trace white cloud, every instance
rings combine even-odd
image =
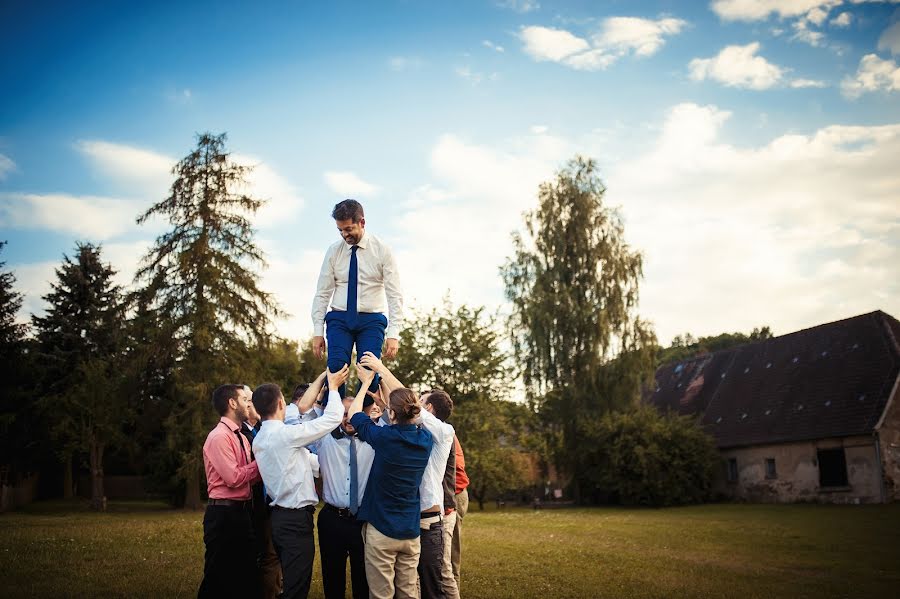
[[[880,91],[892,92],[900,90],[900,66],[893,60],[880,59],[876,54],[867,54],[861,60],[855,77],[846,77],[842,83],[842,90],[845,96],[856,99],[865,93]]]
[[[13,160],[6,156],[0,153],[0,181],[5,180],[8,174],[16,169],[16,166]]]
[[[497,73],[492,73],[488,76],[481,72],[474,71],[468,66],[459,66],[454,69],[455,74],[459,77],[469,82],[473,85],[477,85],[486,80],[492,81],[497,79]]]
[[[541,135],[547,133],[548,127],[544,125],[535,125],[530,128],[531,133],[537,135]]]
[[[665,43],[665,36],[675,35],[681,32],[687,23],[681,19],[671,18],[664,18],[657,20],[652,20],[633,17],[612,17],[604,20],[600,31],[594,38],[594,43],[597,47],[607,49],[621,55],[632,52],[639,56],[650,56],[659,50]]]
[[[789,86],[792,88],[822,88],[827,87],[827,83],[820,80],[816,80],[799,78],[790,81]]]
[[[88,241],[101,241],[115,237],[136,228],[135,219],[147,207],[142,201],[91,196],[77,196],[66,194],[48,194],[2,193],[0,197],[0,226],[20,229],[41,230],[69,233],[80,239]]]
[[[559,62],[572,55],[588,50],[590,46],[587,41],[565,30],[536,26],[528,26],[521,29],[519,37],[525,43],[524,51],[537,61],[548,61]]]
[[[877,46],[879,50],[888,50],[894,55],[900,54],[900,21],[897,21],[883,32],[879,38]]]
[[[900,314],[900,205],[900,176],[894,167],[900,148],[900,124],[880,127],[829,126],[805,135],[785,134],[755,147],[739,148],[721,140],[721,130],[732,114],[716,107],[684,104],[672,108],[654,142],[600,173],[608,187],[607,203],[623,206],[627,241],[645,253],[645,279],[642,285],[641,315],[652,319],[663,342],[686,330],[701,335],[748,329],[765,324],[782,333],[876,309]],[[442,135],[431,152],[431,182],[417,189],[397,223],[399,234],[391,240],[400,262],[410,306],[436,306],[449,287],[455,300],[495,307],[503,305],[502,283],[497,269],[511,253],[510,230],[522,230],[521,212],[535,207],[538,184],[551,179],[560,165],[577,151],[596,155],[599,145],[531,133],[495,146],[474,143],[453,135]],[[428,230],[432,251],[416,241]]]
[[[830,21],[830,24],[835,27],[846,27],[850,25],[852,21],[852,14],[848,12],[842,12]]]
[[[122,191],[128,190],[128,196],[141,198],[143,211],[167,195],[174,179],[171,170],[178,160],[150,150],[99,140],[79,141],[75,147],[88,158],[92,167],[102,177],[122,185]],[[235,153],[230,157],[235,163],[253,167],[247,178],[247,186],[234,189],[267,201],[253,219],[256,226],[265,227],[276,225],[296,216],[303,206],[303,201],[291,183],[258,158]]]
[[[348,198],[368,197],[378,193],[379,187],[362,179],[354,173],[349,171],[327,171],[323,175],[325,181],[329,188],[339,195]]]
[[[283,224],[297,218],[304,205],[304,201],[292,183],[287,180],[262,160],[252,156],[233,154],[232,158],[236,163],[252,167],[251,171],[247,177],[247,186],[240,191],[245,191],[255,198],[265,200],[264,204],[252,219],[255,225],[263,229]]]
[[[900,150],[900,124],[877,127],[829,126],[808,135],[783,135],[759,147],[739,148],[720,141],[720,130],[731,114],[714,106],[678,105],[671,110],[658,140],[649,151],[614,168],[607,180],[611,199],[623,202],[629,241],[646,252],[642,311],[656,322],[662,340],[684,331],[707,334],[768,324],[780,333],[881,308],[896,315],[900,310],[900,246],[896,245],[900,216],[900,177],[893,163]]]
[[[483,40],[482,45],[488,48],[496,51],[500,53],[504,53],[505,51],[504,47],[495,44],[489,40]]]
[[[665,37],[677,34],[686,26],[686,22],[680,19],[666,18],[651,20],[632,17],[612,17],[604,20],[599,30],[591,39],[592,43],[566,30],[539,26],[522,27],[518,37],[524,42],[524,51],[537,61],[550,61],[560,63],[577,70],[603,70],[620,58],[630,54],[645,57],[655,53],[665,44]]]
[[[821,11],[826,13],[831,7],[841,4],[841,0],[714,0],[711,5],[711,9],[722,19],[728,21],[754,21],[765,20],[771,15],[776,15],[780,18],[786,18],[802,16],[813,12],[816,19]]]
[[[101,176],[134,188],[134,186],[159,198],[167,189],[173,180],[172,169],[176,165],[177,159],[149,150],[128,145],[99,140],[82,140],[75,144],[76,149],[87,157],[92,168]]]
[[[495,0],[495,4],[499,7],[513,10],[513,11],[521,13],[526,13],[538,10],[541,6],[537,0]]]
[[[700,81],[710,79],[718,81],[727,86],[759,90],[771,88],[781,82],[784,73],[784,69],[769,62],[764,58],[756,54],[761,46],[757,41],[744,46],[728,46],[721,50],[716,57],[705,59],[695,58],[689,63],[690,77],[695,80]]]
[[[390,58],[388,62],[389,66],[392,70],[400,72],[401,71],[416,70],[422,67],[424,63],[420,58],[416,57],[395,56]]]
[[[824,33],[810,29],[809,26],[810,21],[801,19],[793,23],[794,34],[791,39],[803,42],[815,47],[821,46],[823,44],[825,37]]]

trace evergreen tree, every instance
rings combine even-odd
[[[71,460],[74,453],[88,454],[92,483],[92,508],[105,510],[103,460],[107,446],[122,441],[122,424],[130,419],[129,403],[124,393],[122,370],[123,329],[125,325],[124,308],[119,287],[113,283],[114,270],[101,260],[101,247],[87,243],[78,243],[74,260],[65,255],[61,267],[56,270],[56,280],[52,285],[52,291],[43,298],[49,305],[45,315],[32,317],[44,373],[43,394],[44,406],[60,453],[66,465],[66,494],[71,492]]]
[[[186,484],[185,506],[193,509],[200,508],[200,484],[203,439],[216,418],[210,406],[211,393],[217,385],[227,382],[241,382],[246,376],[246,367],[241,365],[250,344],[268,344],[271,318],[280,313],[273,298],[259,288],[256,268],[265,266],[264,257],[253,241],[254,232],[250,219],[264,202],[245,193],[250,167],[234,164],[225,148],[226,135],[205,133],[198,136],[197,147],[173,167],[174,182],[167,197],[154,205],[138,218],[139,225],[154,216],[166,217],[172,228],[159,237],[143,261],[135,279],[143,285],[136,298],[163,323],[176,360],[174,407],[165,424],[169,448],[177,457],[179,478]]]
[[[0,260],[0,438],[2,442],[2,465],[11,467],[10,478],[15,479],[26,472],[32,464],[30,459],[33,455],[29,450],[36,441],[34,435],[30,434],[33,417],[26,388],[30,377],[29,359],[26,338],[28,326],[16,320],[23,301],[23,295],[15,290],[15,277],[13,273],[3,270],[6,263]],[[0,242],[1,253],[7,242]]]
[[[655,337],[649,325],[637,317],[638,288],[642,273],[642,256],[625,242],[624,227],[618,211],[604,204],[605,188],[597,175],[595,161],[577,157],[558,173],[555,181],[543,183],[539,188],[537,209],[525,214],[526,237],[518,233],[513,235],[514,254],[501,269],[508,299],[512,302],[510,329],[529,398],[540,412],[550,447],[555,449],[557,466],[574,477],[576,499],[579,499],[579,451],[584,427],[608,411],[627,407],[638,400],[641,384],[653,374]]]

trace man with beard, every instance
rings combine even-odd
[[[203,456],[208,487],[208,501],[203,521],[205,552],[204,574],[198,592],[198,598],[217,598],[227,596],[256,597],[259,590],[253,529],[251,519],[251,485],[260,480],[258,466],[250,457],[249,446],[240,431],[242,422],[248,418],[250,398],[241,385],[230,384],[218,387],[213,393],[212,404],[221,418],[209,434],[203,447]]]
[[[331,213],[342,239],[328,248],[322,265],[312,306],[312,317],[314,330],[313,349],[317,357],[321,358],[325,351],[327,330],[328,368],[334,372],[350,362],[354,344],[359,357],[368,351],[380,358],[383,344],[385,359],[396,357],[399,346],[399,334],[402,327],[403,303],[398,272],[392,252],[384,242],[365,230],[366,222],[362,205],[355,200],[347,199],[337,204]],[[376,391],[378,381],[377,376],[369,390]],[[385,296],[387,301],[388,318],[385,317]],[[341,398],[346,394],[343,386],[339,391]]]

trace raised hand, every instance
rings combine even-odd
[[[329,371],[327,373],[328,386],[330,390],[338,390],[340,386],[344,384],[349,376],[349,364],[345,364],[339,371],[333,373]]]
[[[357,369],[357,373],[360,381],[363,387],[368,388],[371,383],[374,379],[376,372],[366,367],[360,361],[362,367]]]
[[[362,356],[359,361],[360,365],[376,373],[382,373],[384,369],[384,363],[372,353],[367,351]]]

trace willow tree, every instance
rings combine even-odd
[[[211,391],[223,382],[243,382],[242,363],[253,345],[266,343],[272,319],[281,312],[272,296],[260,289],[258,269],[265,266],[264,256],[255,243],[251,219],[265,202],[248,194],[247,178],[252,168],[235,163],[225,148],[226,135],[205,133],[198,136],[197,147],[173,167],[174,179],[168,197],[154,205],[136,220],[140,224],[155,216],[166,218],[172,228],[157,238],[155,244],[143,259],[135,280],[142,285],[135,300],[160,320],[163,332],[159,342],[171,343],[176,356],[174,408],[167,419],[168,442],[179,461],[178,475],[186,485],[185,507],[200,508],[199,484],[202,470],[202,445],[204,437],[217,418],[210,405]]]
[[[579,492],[579,442],[586,426],[606,412],[632,405],[638,399],[641,385],[652,372],[655,341],[651,328],[636,315],[643,261],[641,253],[627,244],[620,212],[604,203],[605,190],[593,160],[576,157],[557,173],[555,180],[540,184],[537,209],[524,214],[525,234],[513,234],[514,254],[501,269],[508,300],[512,303],[510,330],[529,399],[540,412],[557,466],[574,478],[576,497]]]

